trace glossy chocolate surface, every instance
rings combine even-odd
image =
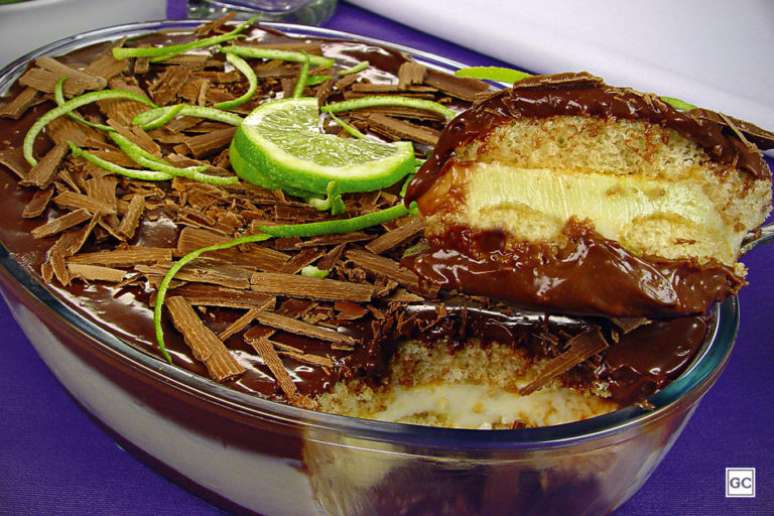
[[[568,243],[558,250],[542,245],[525,243],[509,244],[505,233],[494,231],[475,232],[466,227],[450,228],[441,236],[430,238],[432,251],[413,259],[410,265],[423,280],[448,290],[459,290],[469,294],[503,299],[527,308],[592,315],[603,314],[613,317],[658,317],[703,314],[716,302],[736,293],[743,283],[724,265],[699,265],[690,260],[651,260],[639,258],[626,251],[617,243],[603,238],[592,230],[571,222],[565,230]]]
[[[634,402],[663,387],[680,373],[690,363],[704,339],[708,330],[706,320],[700,317],[688,317],[665,321],[654,321],[638,328],[625,335],[617,345],[612,347],[606,354],[602,368],[597,374],[601,374],[607,379],[612,396],[623,402]]]

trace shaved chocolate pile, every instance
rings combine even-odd
[[[570,380],[604,381],[614,376],[622,403],[642,398],[681,372],[687,360],[661,369],[648,363],[648,353],[609,354],[624,341],[645,350],[652,342],[639,337],[640,327],[627,333],[608,321],[550,318],[544,315],[526,314],[474,298],[441,299],[437,288],[420,283],[418,276],[400,262],[423,242],[421,220],[409,217],[378,228],[306,239],[282,238],[206,254],[183,268],[173,282],[165,305],[167,346],[176,364],[242,391],[312,409],[315,397],[341,379],[357,377],[379,382],[401,338],[445,339],[457,347],[471,337],[528,348],[536,357],[551,359],[539,383],[566,376]],[[160,106],[183,102],[207,106],[240,96],[247,86],[244,76],[225,69],[221,56],[183,55],[155,64],[144,58],[116,62],[105,43],[62,56],[36,59],[0,108],[0,179],[7,197],[0,207],[2,243],[75,310],[149,353],[157,353],[150,319],[157,286],[175,259],[196,249],[255,232],[258,226],[323,220],[330,217],[293,198],[242,183],[228,188],[179,179],[155,183],[113,176],[67,153],[67,140],[123,167],[134,165],[98,131],[62,116],[35,143],[40,162],[31,170],[21,156],[21,139],[34,121],[54,106],[51,93],[58,77],[67,75],[66,95],[108,87],[128,89],[149,96]],[[461,79],[427,68],[393,51],[358,43],[294,39],[272,31],[255,30],[240,45],[265,46],[347,58],[346,67],[366,59],[371,66],[361,73],[340,77],[332,70],[311,70],[310,74],[331,77],[303,92],[324,102],[387,93],[431,99],[462,110],[489,88],[481,81]],[[231,171],[227,148],[235,128],[216,122],[181,116],[160,129],[145,132],[130,121],[148,107],[129,100],[106,100],[79,110],[86,119],[107,124],[150,153],[181,166],[207,164],[211,173]],[[445,124],[438,114],[401,107],[354,111],[347,119],[359,129],[388,141],[413,140],[420,155],[428,155]],[[295,83],[301,65],[277,61],[255,62],[260,94],[236,110],[245,115],[265,100],[286,95]],[[400,184],[388,190],[345,196],[348,217],[400,204]],[[704,332],[667,324],[660,332],[686,344],[680,356],[691,358],[704,340]],[[127,43],[136,46],[191,40],[194,35],[152,34]],[[198,28],[196,35],[215,35],[228,30],[221,19]],[[310,264],[327,273],[325,278],[306,277],[298,273]],[[341,132],[331,121],[324,129]],[[599,366],[589,370],[589,359]]]

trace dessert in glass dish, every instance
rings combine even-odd
[[[504,91],[478,78],[458,77],[387,46],[328,37],[291,37],[275,29],[217,20],[185,31],[159,32],[35,59],[12,86],[0,113],[2,179],[8,194],[0,237],[9,254],[69,311],[120,339],[161,370],[186,370],[237,395],[308,411],[432,427],[511,431],[528,439],[532,430],[656,408],[651,398],[708,357],[708,346],[721,335],[715,303],[732,297],[744,283],[744,267],[737,263],[745,239],[761,225],[770,208],[771,174],[751,140],[766,146],[772,135],[739,120],[607,84],[587,73],[524,77]],[[323,507],[387,509],[410,501],[389,495],[408,478],[434,474],[436,465],[417,466],[400,453],[414,453],[383,440],[362,457],[358,435],[319,439],[303,439],[303,462],[312,471],[311,486]],[[542,492],[507,504],[544,503],[559,486],[595,484],[586,463],[557,465]],[[368,479],[356,479],[355,463],[367,467],[384,460]],[[502,465],[516,479],[536,468]],[[600,445],[598,460],[612,465],[614,452]],[[469,504],[480,487],[470,485],[458,503]],[[329,483],[346,486],[344,498],[334,498]],[[440,475],[438,484],[453,490],[454,476]],[[620,495],[604,497],[599,506],[614,506]],[[479,464],[469,474],[489,477]],[[366,492],[375,496],[370,505],[361,505]]]

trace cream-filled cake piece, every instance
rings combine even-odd
[[[447,126],[435,151],[409,188],[409,200],[417,200],[434,252],[415,260],[415,270],[428,280],[469,293],[501,298],[534,307],[604,315],[659,317],[704,312],[713,303],[735,293],[743,282],[745,269],[737,260],[744,237],[763,222],[771,209],[771,174],[759,151],[729,122],[731,127],[677,110],[653,95],[607,86],[600,79],[584,73],[534,77],[478,103]]]

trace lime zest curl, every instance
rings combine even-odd
[[[331,79],[332,77],[328,75],[310,75],[307,80],[307,87],[311,87],[319,85]]]
[[[147,111],[136,116],[135,118],[140,117],[146,113],[159,111],[163,113],[162,115],[154,119],[150,122],[141,126],[142,129],[147,131],[159,128],[165,125],[179,115],[183,110],[185,106],[180,104],[165,108],[160,108]]]
[[[232,53],[245,58],[254,58],[285,61],[289,62],[304,63],[308,56],[311,65],[324,68],[331,68],[334,64],[334,60],[326,57],[314,55],[310,55],[300,52],[259,47],[239,46],[232,45],[219,49],[224,53]]]
[[[245,244],[260,242],[272,237],[266,234],[257,234],[243,237],[223,243],[213,245],[197,249],[183,256],[169,268],[159,285],[154,310],[153,322],[155,337],[159,350],[166,360],[171,364],[173,359],[169,354],[165,346],[164,333],[162,322],[164,304],[167,292],[172,281],[177,273],[186,265],[200,256],[205,253],[228,249]]]
[[[132,123],[146,130],[154,129],[162,126],[170,121],[176,116],[187,116],[212,120],[225,123],[234,126],[240,126],[243,120],[239,115],[211,107],[197,106],[186,104],[176,104],[178,105],[160,107],[146,111],[137,115],[133,118]],[[181,107],[174,116],[169,116],[169,112],[178,108]],[[157,123],[160,119],[164,120],[162,124]]]
[[[315,198],[310,198],[307,203],[319,211],[326,211],[330,210],[330,215],[339,215],[346,212],[346,207],[336,182],[334,181],[330,181],[327,186],[325,199]]]
[[[365,61],[361,61],[355,65],[351,67],[343,69],[338,72],[340,76],[344,76],[358,73],[364,70],[370,66],[370,62],[366,60]]]
[[[300,71],[299,76],[293,90],[292,94],[292,98],[300,98],[307,84],[309,72],[310,59],[308,54],[304,53],[305,59],[303,63]]]
[[[384,223],[408,215],[411,211],[402,203],[385,209],[346,219],[341,219],[299,224],[268,226],[259,226],[257,230],[275,237],[283,238],[296,237],[312,237],[353,232]]]
[[[302,268],[300,272],[301,276],[323,279],[329,275],[330,271],[328,270],[320,269],[313,265],[309,265]]]
[[[65,115],[79,123],[92,128],[104,131],[114,131],[112,127],[102,124],[89,121],[74,112],[70,112]],[[64,84],[68,77],[64,76],[56,81],[54,92],[54,99],[58,107],[66,103],[66,100],[64,94]]]
[[[677,98],[665,96],[659,97],[662,101],[679,110],[684,111],[688,111],[699,108],[697,106]]]
[[[338,117],[332,113],[328,113],[332,120],[338,124],[346,132],[353,137],[359,139],[364,139],[368,137],[352,125],[346,122]]]
[[[321,111],[327,113],[336,113],[374,107],[397,106],[418,109],[437,113],[442,115],[445,119],[449,120],[455,117],[457,113],[453,110],[437,102],[421,99],[408,98],[397,95],[374,95],[371,96],[337,102],[325,105],[320,108]]]
[[[114,174],[145,181],[163,181],[172,179],[173,176],[163,172],[148,170],[129,169],[111,162],[78,147],[73,143],[68,141],[71,153],[75,157],[82,158],[100,168]]]
[[[157,107],[149,98],[131,91],[119,89],[108,89],[88,93],[75,97],[51,110],[42,115],[30,128],[25,136],[23,144],[23,154],[25,159],[32,167],[38,163],[34,156],[34,143],[36,138],[45,127],[48,124],[55,119],[67,114],[80,107],[93,102],[112,99],[123,99],[132,100],[154,108]]]
[[[519,70],[495,66],[473,66],[462,68],[454,72],[454,76],[462,78],[471,78],[512,84],[533,76],[533,75]],[[677,109],[683,111],[689,111],[693,109],[697,109],[697,106],[677,98],[666,96],[659,96],[660,100]]]
[[[202,173],[210,167],[206,165],[178,168],[151,154],[121,134],[115,132],[110,134],[111,138],[127,156],[139,165],[146,167],[151,170],[165,173],[173,177],[182,177],[195,181],[218,186],[226,186],[238,184],[239,180],[236,176],[223,177]]]
[[[188,51],[196,49],[209,47],[235,39],[247,28],[260,17],[255,16],[240,24],[231,31],[221,35],[199,39],[185,43],[155,47],[128,48],[118,47],[112,49],[113,58],[121,60],[133,57],[149,57],[151,62],[161,62]]]
[[[248,90],[242,95],[234,99],[214,104],[214,108],[226,110],[237,107],[250,101],[257,90],[258,82],[256,74],[252,67],[243,59],[237,55],[232,53],[226,53],[226,59],[231,64],[245,76],[248,82]]]
[[[519,70],[495,66],[471,66],[459,69],[454,72],[454,76],[461,78],[470,78],[482,80],[487,80],[506,83],[514,83],[533,76],[531,74]]]

